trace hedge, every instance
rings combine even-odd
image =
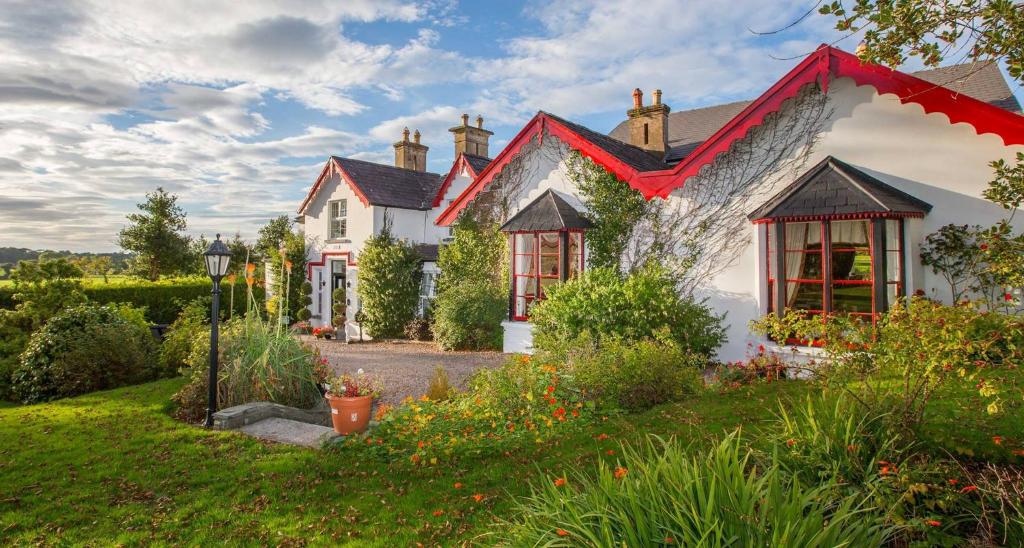
[[[184,304],[198,297],[210,296],[213,285],[209,279],[197,278],[186,278],[151,282],[140,280],[129,280],[109,283],[97,282],[86,282],[83,289],[90,301],[99,304],[125,302],[140,307],[145,307],[147,319],[155,324],[170,324],[176,319]],[[238,282],[235,287],[234,309],[236,313],[244,313],[246,308],[246,287],[244,283]],[[13,309],[15,305],[13,297],[14,289],[12,285],[0,286],[0,308]],[[222,288],[221,309],[226,311],[230,302],[230,287],[225,284]],[[263,287],[253,287],[257,303],[262,303],[264,299]]]

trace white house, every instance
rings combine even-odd
[[[470,126],[468,115],[462,115],[462,124],[450,129],[455,139],[455,160],[447,174],[439,175],[425,170],[428,147],[421,143],[418,130],[410,138],[409,129],[404,130],[402,140],[394,144],[395,165],[387,165],[331,155],[298,211],[309,249],[307,275],[313,286],[312,325],[319,326],[332,324],[333,291],[344,287],[347,319],[345,328],[351,336],[359,330],[353,323],[359,304],[356,292],[359,253],[366,241],[383,228],[385,215],[391,220],[393,235],[414,245],[424,259],[421,311],[433,296],[438,247],[450,234],[450,229],[436,225],[433,220],[488,164],[488,138],[493,133],[483,128],[483,118],[478,116],[476,126]]]
[[[748,332],[748,322],[765,314],[790,309],[866,316],[884,311],[897,297],[921,290],[948,300],[950,291],[940,277],[921,266],[919,249],[926,235],[949,223],[990,225],[1004,216],[1002,209],[981,196],[993,174],[988,162],[1024,151],[1024,121],[1018,104],[996,65],[963,65],[909,74],[861,63],[855,56],[823,45],[754,101],[672,113],[657,90],[648,106],[637,89],[627,119],[607,136],[541,111],[436,220],[444,227],[479,196],[501,194],[512,206],[506,225],[513,248],[508,321],[504,323],[506,352],[530,352],[529,304],[544,297],[544,288],[586,266],[586,227],[574,183],[567,175],[566,156],[572,148],[598,163],[650,199],[660,200],[665,223],[679,232],[678,252],[700,250],[694,293],[726,316],[729,340],[718,352],[722,360],[744,359],[749,345],[772,344]],[[655,227],[639,227],[632,239],[640,247]],[[1017,230],[1024,229],[1024,219],[1016,219]]]

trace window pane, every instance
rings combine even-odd
[[[834,313],[872,313],[872,285],[868,284],[862,285],[833,285],[832,291],[833,295],[833,301],[832,305]]]
[[[337,216],[347,216],[347,199],[343,199],[338,201],[338,211]]]
[[[899,252],[893,252],[891,251],[886,253],[886,280],[889,282],[901,282],[900,267],[900,261],[901,257]]]
[[[532,234],[517,234],[515,237],[514,273],[533,275],[536,273],[536,237]]]
[[[870,248],[870,234],[869,221],[855,220],[853,221],[832,221],[831,226],[831,272],[833,280],[848,280],[871,281],[872,263]]]
[[[539,235],[541,248],[539,253],[546,254],[559,254],[559,233],[541,233]]]
[[[795,223],[785,223],[785,238],[786,250],[792,251],[803,250],[821,250],[821,226],[820,222],[795,222]]]
[[[787,285],[787,307],[790,308],[810,310],[822,310],[823,306],[823,283],[789,282]]]
[[[891,251],[899,251],[901,248],[900,242],[901,238],[901,230],[902,224],[901,220],[895,219],[885,220],[886,228],[886,250]]]
[[[579,273],[582,262],[582,233],[569,233],[569,254],[568,277],[572,277]]]
[[[785,257],[786,265],[786,278],[790,280],[822,280],[822,261],[820,252],[809,253],[799,252],[787,252]]]
[[[559,267],[560,257],[557,255],[542,255],[540,259],[540,273],[542,276],[555,277],[555,278],[559,277]]]

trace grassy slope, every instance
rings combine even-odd
[[[306,538],[325,543],[353,539],[369,545],[398,545],[466,540],[486,531],[493,514],[506,512],[512,495],[526,492],[528,478],[558,472],[570,465],[589,463],[612,448],[644,431],[706,440],[721,431],[761,420],[779,397],[804,392],[803,384],[763,386],[725,397],[710,394],[690,403],[662,407],[632,418],[615,417],[550,445],[513,452],[508,455],[414,470],[404,463],[359,462],[351,452],[326,452],[264,444],[234,433],[208,432],[170,419],[165,403],[182,381],[172,379],[48,404],[0,409],[0,542],[108,542],[141,543],[156,539],[171,542],[199,542],[223,539],[233,543],[275,542]],[[470,498],[476,492],[488,497],[479,505]],[[594,439],[601,432],[612,437],[602,442]]]
[[[266,444],[232,433],[210,432],[178,422],[168,416],[168,399],[182,381],[169,380],[42,405],[0,409],[0,543],[144,543],[156,540],[171,543],[284,543],[306,539],[322,545],[350,541],[366,545],[450,544],[484,535],[496,514],[507,514],[513,495],[526,493],[528,481],[542,475],[551,477],[570,467],[589,465],[622,442],[650,433],[672,435],[702,443],[741,424],[749,433],[776,410],[780,396],[786,402],[810,392],[808,384],[795,382],[761,385],[724,394],[708,393],[689,402],[663,406],[639,415],[614,416],[548,445],[510,452],[506,455],[413,470],[406,463],[361,462],[353,452],[323,452]],[[955,443],[973,444],[979,454],[994,450],[1004,455],[1024,443],[1024,421],[1019,421],[1019,410],[995,418],[980,416],[965,407],[972,395],[950,394],[936,406],[936,432],[955,432]],[[990,443],[993,433],[1008,438],[1001,448]],[[480,504],[470,499],[475,492],[488,497]],[[605,442],[594,439],[603,432],[612,437]]]

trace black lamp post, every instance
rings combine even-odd
[[[231,253],[228,247],[220,239],[220,234],[217,234],[215,239],[204,254],[206,270],[212,281],[212,298],[209,376],[208,406],[205,427],[213,427],[213,416],[217,406],[217,374],[220,282],[227,272]]]

